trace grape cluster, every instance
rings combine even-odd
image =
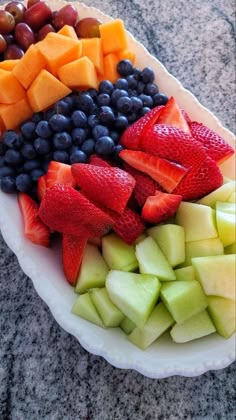
[[[165,105],[168,99],[164,94],[160,93],[157,86],[154,82],[154,73],[152,69],[147,67],[142,70],[133,67],[129,60],[123,60],[118,63],[117,69],[121,77],[115,83],[105,80],[100,83],[98,90],[92,89],[82,92],[74,92],[58,102],[51,108],[44,112],[35,113],[30,121],[24,122],[20,128],[20,133],[10,130],[5,132],[2,137],[0,156],[0,177],[2,190],[6,192],[25,191],[30,192],[37,182],[38,178],[46,172],[48,165],[51,160],[69,164],[78,163],[86,163],[92,153],[114,159],[122,148],[119,141],[121,135],[127,127],[144,115],[154,107],[158,105]]]

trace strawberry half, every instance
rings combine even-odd
[[[46,174],[46,184],[47,188],[51,188],[52,187],[56,184],[65,184],[74,187],[76,184],[71,171],[71,165],[55,161],[51,161],[49,164],[47,173]]]
[[[219,164],[220,164],[234,154],[234,149],[221,137],[216,133],[202,124],[197,122],[192,122],[190,126],[192,137],[193,135],[194,139],[201,143],[204,148],[207,152],[208,156],[209,156]]]
[[[115,223],[113,227],[113,229],[117,234],[119,236],[127,243],[131,245],[144,230],[145,226],[140,217],[136,212],[127,207],[121,215],[117,218]]]
[[[173,216],[176,212],[182,200],[182,196],[181,195],[162,193],[164,192],[157,191],[154,196],[149,196],[146,201],[142,209],[142,219],[149,223],[154,223],[154,224],[162,222]]]
[[[49,246],[50,236],[50,232],[48,228],[40,219],[38,215],[39,206],[28,194],[24,193],[18,193],[18,201],[21,212],[23,219],[24,229],[24,233],[25,237],[35,244],[47,247]]]
[[[164,108],[161,111],[158,120],[158,124],[162,124],[169,125],[173,126],[183,131],[188,134],[190,134],[190,130],[187,122],[183,115],[181,110],[177,104],[175,98],[171,97],[168,101]]]
[[[122,169],[115,167],[101,167],[89,164],[80,163],[72,165],[72,173],[76,182],[89,199],[119,213],[123,212],[135,186],[135,181],[133,177]]]
[[[107,167],[113,166],[109,163],[109,162],[103,159],[95,154],[94,154],[90,156],[89,163],[96,166]]]
[[[43,175],[38,179],[37,188],[37,196],[40,203],[46,191],[47,186],[46,183],[46,177],[47,176]]]
[[[64,234],[62,238],[62,260],[64,272],[67,280],[73,287],[76,283],[77,278],[81,263],[85,246],[87,242],[87,236],[78,237],[80,236],[68,235]]]
[[[119,157],[133,167],[138,170],[148,175],[164,188],[168,192],[172,192],[187,173],[188,169],[182,166],[177,163],[169,161],[147,153],[140,151],[127,150],[123,149],[119,154]]]

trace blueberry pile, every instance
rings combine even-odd
[[[18,191],[23,192],[30,192],[36,187],[38,178],[46,173],[48,165],[51,160],[71,164],[80,162],[84,163],[88,161],[90,155],[94,153],[111,158],[115,157],[122,147],[119,143],[120,136],[127,127],[144,115],[154,107],[160,105],[165,105],[168,99],[164,94],[160,93],[157,86],[154,82],[154,71],[147,66],[142,70],[133,67],[129,60],[123,60],[118,63],[117,70],[121,77],[113,84],[107,80],[101,81],[98,90],[92,89],[79,93],[74,92],[58,102],[51,108],[44,112],[35,113],[30,121],[26,121],[21,125],[19,133],[12,130],[4,132],[0,144],[0,179],[2,191],[9,193]]]

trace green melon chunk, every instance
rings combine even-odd
[[[79,272],[75,289],[76,293],[84,293],[90,289],[90,288],[103,287],[105,284],[106,277],[109,271],[108,267],[98,248],[94,245],[87,243],[85,248],[81,265]]]
[[[136,327],[131,333],[128,338],[133,343],[140,348],[144,350],[148,347],[159,337],[173,325],[174,319],[166,308],[163,303],[159,303],[154,309],[143,328],[141,329]]]
[[[225,176],[223,176],[223,184],[225,184],[233,181],[233,179]]]
[[[218,333],[225,338],[229,338],[236,330],[236,310],[235,301],[227,299],[221,297],[209,296],[208,299],[208,310],[214,324]]]
[[[91,297],[94,304],[97,310],[97,311],[106,327],[118,327],[120,323],[124,317],[124,315],[114,304],[111,300],[106,289],[106,288],[98,288],[90,291]]]
[[[232,192],[234,193],[231,193],[227,201],[231,203],[236,203],[236,192]]]
[[[174,267],[185,261],[185,233],[183,227],[175,224],[165,224],[157,226],[148,229],[148,233],[157,243],[170,264],[173,268]]]
[[[134,271],[138,269],[138,262],[135,253],[135,247],[127,244],[116,234],[112,233],[112,234],[107,235],[102,238],[102,253],[105,260],[109,268],[113,270],[130,271]]]
[[[216,211],[222,211],[227,213],[236,214],[236,205],[235,203],[227,202],[223,202],[217,201],[216,204]]]
[[[186,266],[191,265],[192,258],[197,257],[204,256],[223,255],[224,253],[224,248],[222,243],[220,239],[218,238],[213,238],[211,239],[200,240],[198,241],[186,242],[185,247],[186,258],[184,264],[182,265]]]
[[[89,294],[90,293],[85,293],[85,294],[78,296],[72,307],[72,313],[81,317],[97,325],[102,327],[103,325],[102,321],[95,307]]]
[[[215,327],[207,311],[208,310],[203,310],[203,311],[195,315],[180,325],[176,323],[172,329],[171,329],[170,333],[173,340],[177,343],[185,343],[211,334],[216,331]]]
[[[232,213],[228,213],[216,210],[216,216],[217,228],[219,236],[224,246],[225,247],[232,244],[232,243],[236,242],[236,215]]]
[[[142,328],[150,315],[158,299],[161,286],[159,281],[156,276],[144,274],[131,273],[114,270],[109,272],[106,281],[106,287],[109,295],[113,303],[131,320],[138,326]]]
[[[173,270],[175,271],[176,279],[177,280],[187,281],[196,280],[195,276],[195,272],[193,266],[191,265],[189,266],[188,266],[180,268]]]
[[[207,307],[207,299],[203,291],[201,286],[198,281],[195,280],[191,281],[178,281],[166,283],[162,285],[161,290],[161,298],[164,303],[177,323],[181,324],[185,321],[203,310]]]
[[[124,333],[128,335],[129,334],[136,328],[136,326],[128,317],[124,317],[120,324],[120,328],[122,329]]]
[[[231,254],[229,255],[202,257],[192,258],[192,264],[196,273],[196,277],[200,282],[206,295],[209,296],[220,296],[226,298],[235,300],[235,286],[236,260],[235,255]]]
[[[227,247],[224,248],[224,253],[227,254],[236,254],[236,242],[232,244],[227,246]]]
[[[209,206],[213,208],[215,208],[216,203],[217,201],[221,201],[223,202],[227,201],[231,194],[231,193],[235,192],[236,188],[236,181],[232,181],[224,184],[220,187],[214,191],[197,201],[200,205],[201,204]]]
[[[171,266],[167,260],[163,253],[153,238],[148,237],[136,245],[136,256],[138,260],[140,272],[144,274],[152,274],[157,276],[160,280],[164,281],[168,281],[175,280],[175,274]]]

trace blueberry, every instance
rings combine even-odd
[[[105,126],[99,124],[93,128],[92,131],[93,136],[95,140],[97,140],[101,137],[108,136],[109,132],[108,128]]]
[[[152,83],[148,83],[148,85],[147,83],[144,89],[144,92],[145,94],[150,96],[152,97],[159,92],[159,90],[156,84]]]
[[[41,164],[39,160],[37,159],[32,159],[27,161],[26,161],[23,166],[24,173],[25,172],[31,172],[32,170],[40,168]]]
[[[128,97],[128,92],[124,90],[120,89],[115,89],[112,93],[111,97],[112,103],[116,105],[117,102],[119,98],[124,97]]]
[[[2,141],[4,145],[11,149],[19,149],[23,143],[23,139],[22,138],[19,134],[12,130],[7,130],[9,131],[5,131],[2,136]]]
[[[72,110],[72,106],[71,106],[70,102],[69,102],[65,100],[60,100],[55,104],[54,109],[57,114],[61,114],[67,116],[69,115],[71,110]]]
[[[122,97],[118,99],[116,106],[117,106],[117,110],[122,113],[127,114],[131,111],[132,107],[132,102],[131,98],[127,97]]]
[[[84,128],[87,126],[87,118],[86,114],[83,111],[77,110],[72,113],[71,119],[75,127]]]
[[[14,177],[15,173],[15,169],[11,167],[5,166],[4,166],[0,168],[0,179],[4,177],[9,176]]]
[[[4,155],[7,148],[7,146],[2,143],[4,142],[0,141],[0,156],[3,156]]]
[[[143,103],[141,99],[137,97],[133,96],[132,98],[131,96],[132,106],[132,110],[133,112],[137,112],[143,107]]]
[[[39,137],[44,138],[46,139],[51,137],[52,133],[52,130],[50,126],[48,121],[44,120],[41,120],[36,126],[36,130],[35,128],[36,133]]]
[[[112,83],[108,80],[102,80],[104,81],[100,82],[99,87],[99,93],[108,93],[106,94],[111,95],[114,89],[114,87]]]
[[[34,141],[34,147],[38,155],[45,155],[50,151],[51,145],[49,140],[41,137],[37,137]]]
[[[115,144],[119,141],[120,136],[118,132],[113,130],[109,132],[109,138],[110,136]]]
[[[137,87],[137,92],[138,94],[142,94],[144,92],[145,84],[141,81],[139,81]]]
[[[105,93],[102,93],[97,96],[97,104],[100,106],[107,106],[109,105],[111,100],[109,95]]]
[[[117,80],[115,84],[115,88],[117,89],[128,90],[128,81],[125,79],[123,78],[121,78]]]
[[[16,189],[21,192],[26,192],[30,190],[32,186],[32,180],[29,174],[23,173],[16,177]]]
[[[64,98],[63,97],[63,102],[65,102],[68,106],[70,111],[72,111],[73,107],[74,109],[75,103],[75,99],[74,94],[72,94],[68,96]]]
[[[49,125],[51,129],[55,132],[57,132],[66,131],[70,129],[71,123],[70,118],[67,116],[60,114],[54,114],[49,120]]]
[[[35,138],[36,136],[35,130],[36,128],[36,123],[32,121],[28,121],[28,122],[23,123],[20,128],[23,136],[26,140],[31,140]]]
[[[60,150],[65,150],[71,147],[72,143],[72,138],[70,134],[64,131],[63,131],[59,133],[55,133],[53,137],[53,144],[55,149]]]
[[[31,159],[35,158],[37,154],[35,149],[33,145],[34,144],[29,143],[25,143],[22,147],[21,150],[22,156],[26,159]]]
[[[4,166],[5,162],[4,156],[0,156],[0,168]]]
[[[71,164],[78,163],[86,163],[87,161],[87,156],[82,150],[76,149],[78,150],[73,151],[70,156],[70,160]]]
[[[111,108],[107,106],[102,106],[100,110],[99,117],[101,123],[107,125],[111,125],[115,120],[115,116]]]
[[[122,60],[118,63],[117,68],[118,73],[122,76],[127,76],[133,73],[134,69],[133,70],[133,66],[130,60],[124,59],[126,60]]]
[[[114,150],[113,148],[113,152],[118,154],[119,152],[123,150],[123,146],[119,144],[120,145],[115,145]]]
[[[141,75],[142,79],[145,84],[149,83],[153,83],[155,78],[155,76],[153,71],[150,67],[146,67],[142,70]]]
[[[49,164],[51,160],[52,159],[48,160],[45,160],[45,158],[41,164],[41,166],[45,174],[47,172]]]
[[[128,126],[128,121],[126,116],[121,116],[123,115],[116,117],[115,126],[116,130],[120,132],[124,131]]]
[[[90,115],[89,115],[88,119],[88,123],[89,127],[93,128],[97,125],[99,124],[99,119],[97,115],[96,114],[92,114]]]
[[[16,192],[15,178],[12,176],[4,176],[1,180],[1,188],[3,192],[8,193],[12,193]]]
[[[80,93],[78,96],[77,101],[76,101],[78,109],[85,112],[86,114],[90,114],[93,108],[94,104],[94,102],[92,98],[89,94],[85,93]]]
[[[51,108],[49,109],[43,113],[43,118],[41,119],[46,120],[48,121],[56,112],[54,108]]]
[[[53,153],[53,160],[57,161],[58,162],[67,163],[69,160],[69,156],[67,151],[63,150],[58,150]]]
[[[45,173],[43,169],[37,168],[35,169],[34,169],[30,172],[30,176],[33,182],[35,182]]]
[[[97,90],[95,89],[91,88],[87,90],[87,94],[93,99],[95,99],[97,96]]]
[[[82,128],[74,128],[71,133],[71,136],[74,144],[77,145],[81,145],[86,139],[88,134],[86,129]]]
[[[16,166],[22,163],[22,157],[21,153],[17,150],[12,149],[8,149],[5,154],[5,162],[11,166]]]
[[[134,68],[134,69],[133,73],[135,78],[137,81],[141,80],[141,70],[137,68]]]
[[[153,96],[153,102],[154,106],[157,106],[166,105],[167,101],[168,103],[168,98],[165,94],[161,93],[158,93]]]
[[[43,119],[43,113],[41,112],[36,112],[38,113],[34,113],[31,118],[31,121],[37,124],[37,123]]]
[[[95,144],[95,152],[102,155],[110,155],[113,151],[114,147],[114,143],[112,139],[108,136],[103,136],[98,139]]]
[[[127,116],[128,123],[132,124],[134,122],[138,119],[137,114],[134,112],[133,112],[128,115]]]
[[[88,139],[82,144],[81,149],[87,156],[88,156],[92,154],[94,152],[95,142],[93,139]]]
[[[143,107],[140,112],[139,115],[141,117],[147,114],[151,109],[148,107]]]
[[[135,89],[137,87],[138,83],[138,82],[134,74],[130,75],[128,75],[126,79],[128,84],[128,87],[131,89]]]
[[[153,106],[153,100],[151,96],[143,94],[140,94],[139,98],[142,100],[144,108],[145,107],[147,107],[152,108]]]

